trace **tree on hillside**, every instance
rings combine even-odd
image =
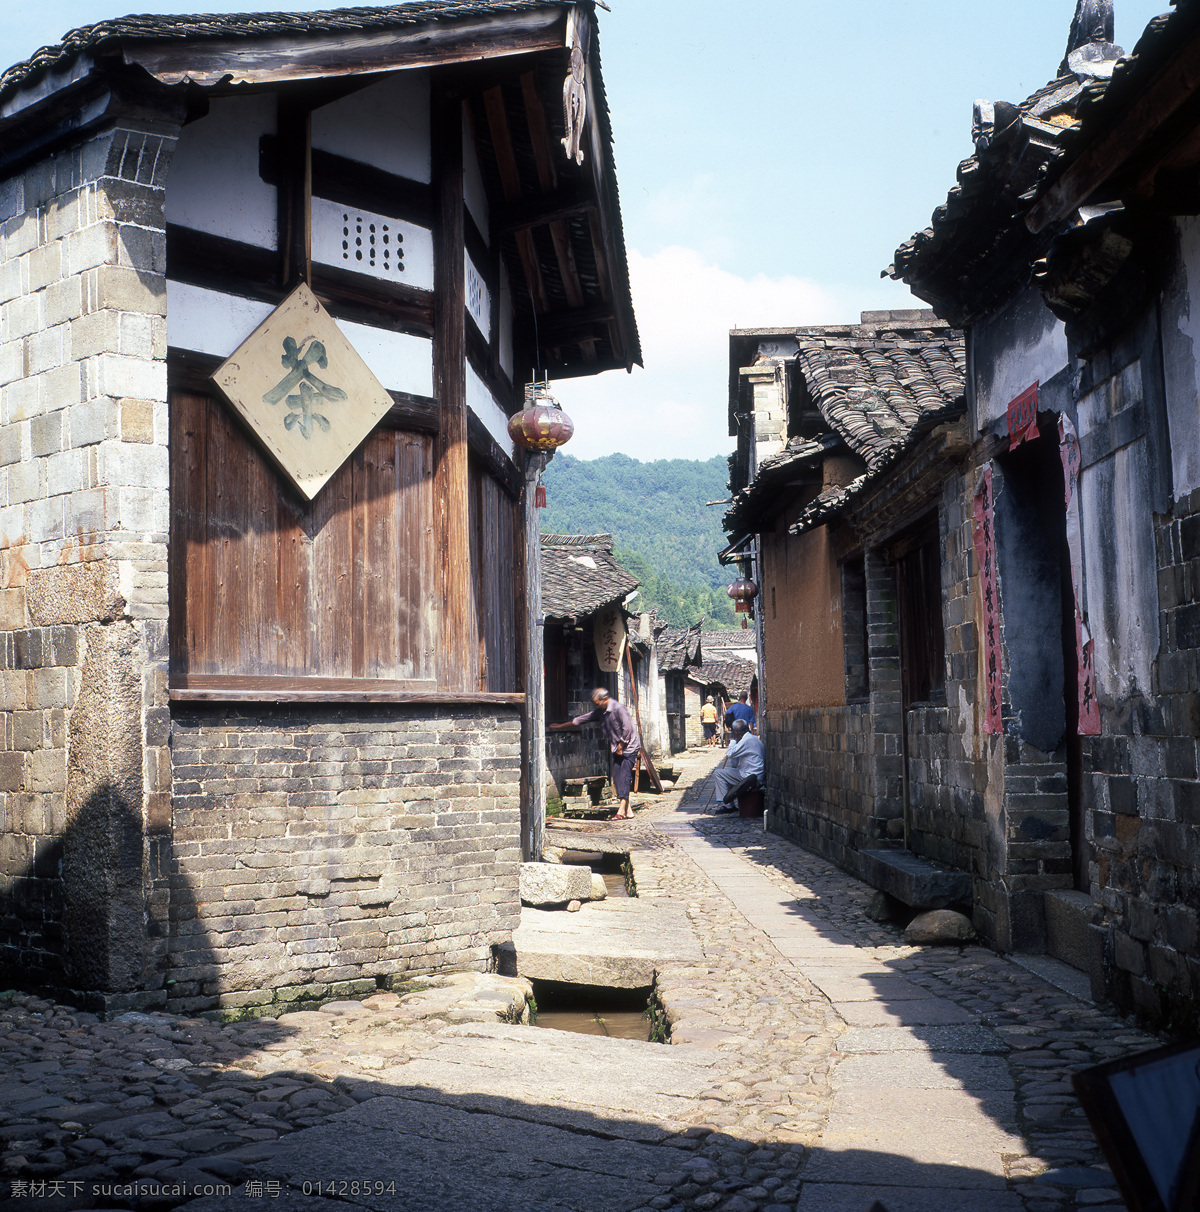
[[[726,497],[728,468],[724,455],[703,461],[676,459],[644,463],[620,453],[586,461],[560,454],[550,463],[544,477],[549,503],[543,518],[543,530],[562,533],[612,533],[618,549],[644,557],[663,584],[662,601],[679,602],[670,608],[677,613],[689,610],[718,619],[729,614],[724,589],[733,576],[718,564],[716,555],[726,542],[721,526],[721,509],[704,503]],[[683,605],[685,592],[690,586],[711,591],[709,597],[698,597]]]

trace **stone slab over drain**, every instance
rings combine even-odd
[[[633,989],[653,984],[655,969],[669,962],[700,962],[702,953],[684,908],[657,898],[650,900],[616,898],[584,905],[581,912],[570,915],[526,907],[522,911],[521,924],[513,936],[519,975],[529,979]]]

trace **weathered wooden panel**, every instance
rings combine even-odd
[[[520,689],[519,595],[523,588],[523,580],[515,575],[513,556],[520,522],[517,506],[502,487],[476,459],[471,460],[471,560],[474,573],[481,689],[493,692],[514,692]]]
[[[432,440],[424,435],[379,428],[341,468],[313,503],[307,503],[285,485],[251,439],[218,402],[203,396],[176,392],[171,403],[172,492],[171,605],[172,674],[178,685],[189,675],[376,679],[394,682],[427,682],[434,678]]]

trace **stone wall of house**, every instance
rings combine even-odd
[[[918,856],[975,876],[974,922],[982,935],[1006,949],[1044,948],[1043,892],[1070,884],[1070,852],[1065,823],[1065,758],[1062,752],[1047,754],[1014,736],[989,736],[982,733],[981,608],[973,536],[973,488],[979,468],[972,461],[945,474],[935,496],[939,519],[947,702],[909,708],[903,738],[896,581],[883,538],[866,548],[864,563],[869,698],[850,707],[767,712],[764,722],[770,828],[852,871],[858,871],[857,849],[902,844]],[[1011,726],[1005,650],[1002,714]],[[902,478],[881,499],[891,500],[905,488]],[[848,662],[847,677],[862,677]],[[907,810],[904,781],[907,749]]]
[[[976,475],[973,466],[968,472],[956,471],[943,484],[939,506],[946,683],[946,705],[915,708],[909,712],[909,847],[918,854],[947,867],[972,873],[977,881],[976,925],[985,937],[996,938],[996,908],[985,885],[990,880],[1003,884],[1003,846],[997,848],[986,808],[989,769],[984,754],[1000,747],[1000,739],[982,736],[979,635],[980,599],[973,540],[972,487]]]
[[[861,704],[832,709],[767,710],[759,727],[765,746],[766,807],[769,829],[852,871],[858,870],[854,851],[861,845],[878,842],[887,829],[873,814],[875,780],[874,741],[868,704]]]
[[[313,1000],[343,982],[387,983],[397,975],[453,968],[486,969],[519,921],[520,808],[520,716],[518,708],[310,705],[279,707],[175,706],[172,720],[174,826],[168,1006],[181,1011],[262,1007],[283,1000]]]
[[[1156,667],[1156,697],[1127,703],[1125,712],[1103,711],[1104,736],[1084,740],[1085,800],[1093,830],[1092,896],[1103,911],[1093,929],[1099,933],[1105,956],[1105,994],[1121,1008],[1138,1012],[1151,1021],[1194,1034],[1200,1017],[1200,730],[1200,493],[1200,489],[1176,501],[1171,513],[1158,518],[1156,528],[1161,646]]]
[[[0,183],[0,778],[4,818],[0,849],[0,963],[31,983],[129,996],[151,985],[165,945],[166,884],[161,841],[170,821],[165,676],[168,499],[164,193],[168,165],[182,116],[164,109],[148,115],[126,110],[108,129]]]

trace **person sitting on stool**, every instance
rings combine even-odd
[[[761,738],[751,733],[746,720],[736,719],[732,726],[732,740],[727,749],[725,759],[715,772],[716,788],[723,806],[716,809],[717,813],[737,811],[737,799],[739,795],[753,790],[758,786],[764,770],[765,749]]]

